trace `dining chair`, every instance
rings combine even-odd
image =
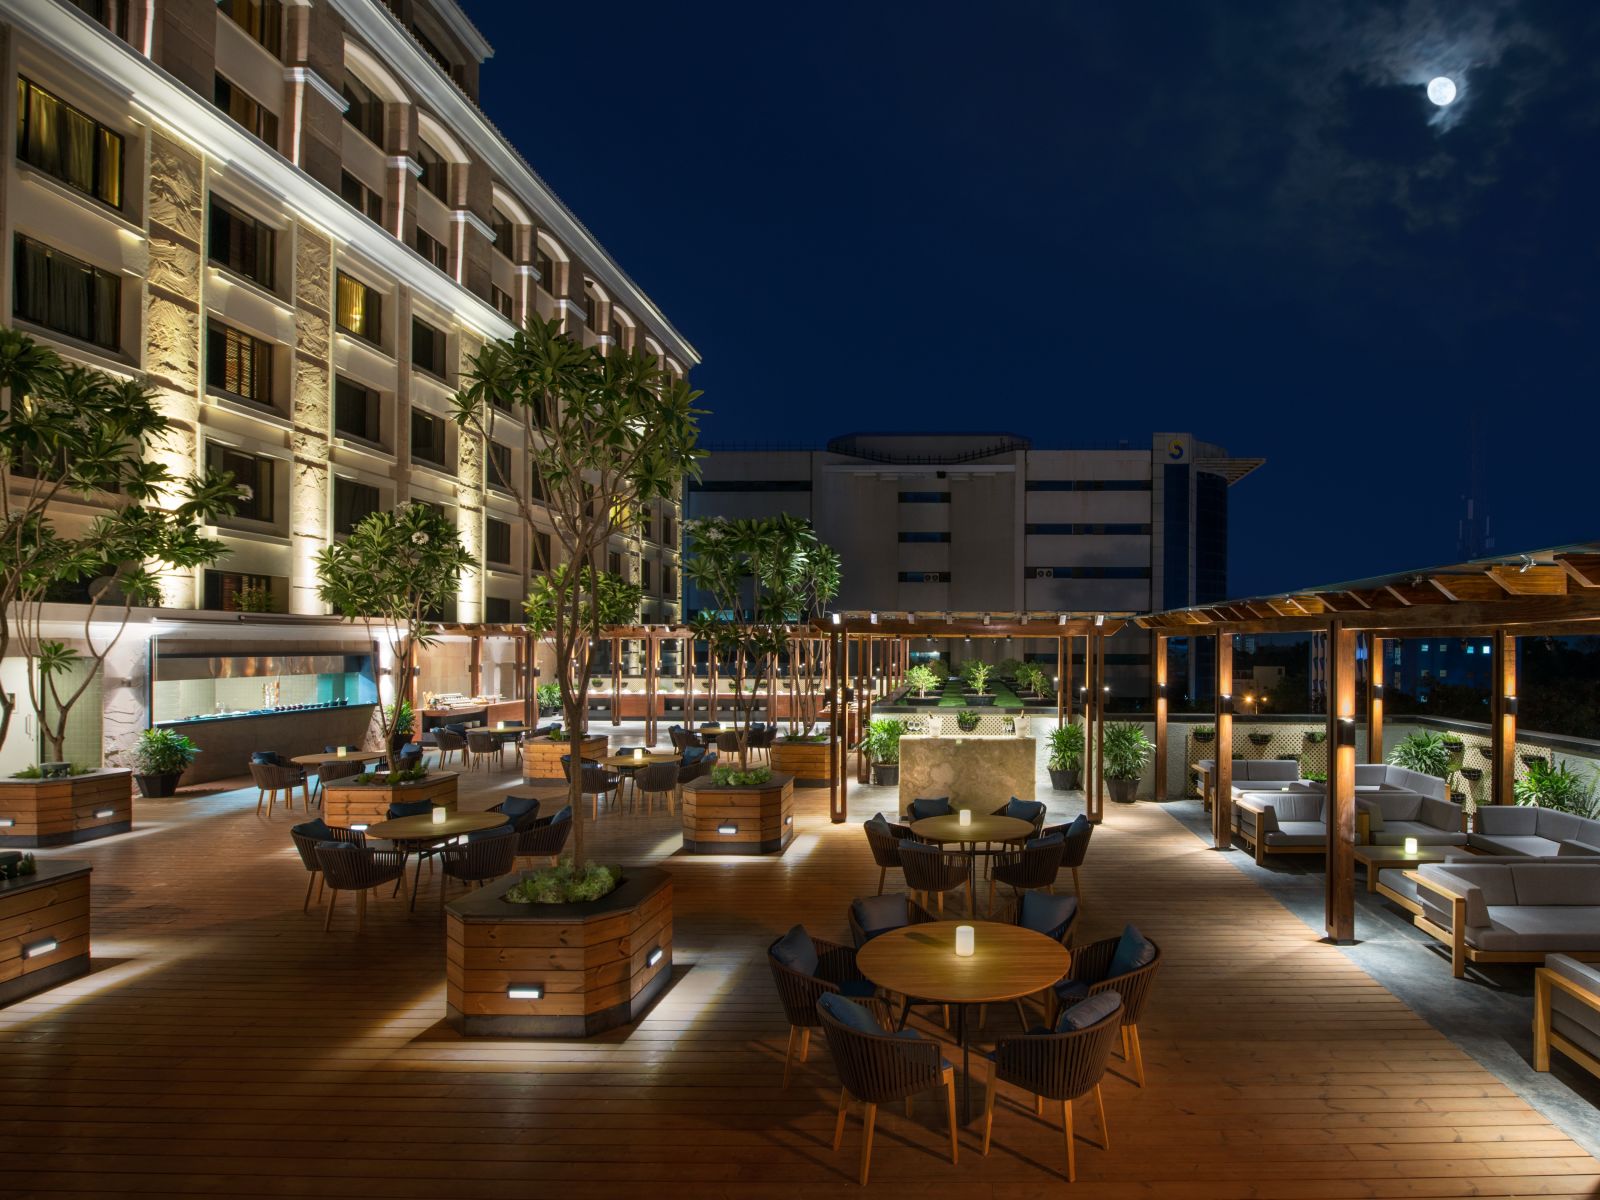
[[[593,808],[593,818],[597,820],[602,796],[615,795],[620,785],[620,776],[596,764],[585,762],[580,769],[580,792],[591,797]],[[570,772],[570,764],[565,764],[566,769]]]
[[[367,892],[390,881],[395,883],[397,892],[404,879],[406,855],[400,851],[375,849],[348,841],[334,840],[317,844],[315,852],[327,887],[332,892],[324,925],[324,933],[330,928],[340,891],[355,891],[357,905],[357,933],[364,931]]]
[[[1074,890],[1082,905],[1082,899],[1079,869],[1083,866],[1088,848],[1095,827],[1085,814],[1079,814],[1072,822],[1047,827],[1042,832],[1046,836],[1061,832],[1066,842],[1060,867],[1071,870]]]
[[[1076,1156],[1072,1102],[1093,1091],[1102,1134],[1101,1149],[1109,1149],[1109,1136],[1101,1087],[1123,1007],[1115,992],[1088,998],[1063,1011],[1053,1031],[1035,1030],[1021,1036],[1000,1040],[989,1057],[991,1065],[985,1097],[983,1153],[986,1157],[990,1151],[995,1097],[999,1081],[1009,1083],[1035,1095],[1035,1114],[1042,1113],[1045,1101],[1059,1103],[1066,1154],[1068,1182],[1076,1180]]]
[[[861,999],[872,999],[877,989],[858,971],[854,948],[811,937],[804,927],[798,924],[768,946],[768,963],[790,1028],[784,1063],[783,1087],[788,1088],[798,1041],[798,1061],[806,1062],[811,1030],[820,1025],[816,1001],[825,994],[835,993]]]
[[[976,916],[975,892],[971,874],[971,861],[966,851],[946,850],[938,846],[907,838],[900,842],[899,854],[907,888],[926,905],[929,895],[934,896],[934,905],[939,913],[943,914],[943,895],[949,891],[966,887],[968,915]]]
[[[864,1186],[868,1181],[878,1105],[905,1100],[909,1111],[911,1100],[918,1093],[943,1087],[951,1164],[959,1162],[953,1065],[942,1056],[940,1043],[923,1038],[916,1030],[890,1032],[883,1028],[869,1009],[839,994],[823,994],[816,1002],[817,1013],[841,1084],[833,1143],[836,1152],[842,1142],[850,1098],[863,1104],[863,1137],[858,1182]]]
[[[680,774],[679,764],[674,761],[649,764],[634,777],[634,792],[639,797],[646,815],[650,815],[654,797],[661,796],[665,810],[670,814],[675,811],[675,804]]]
[[[1138,1022],[1149,997],[1161,959],[1160,947],[1139,933],[1130,923],[1119,937],[1104,939],[1074,950],[1068,975],[1053,987],[1054,999],[1064,1005],[1108,991],[1116,991],[1121,996],[1122,1058],[1134,1067],[1137,1086],[1144,1087],[1144,1072]]]
[[[425,799],[414,801],[395,801],[390,803],[386,810],[386,819],[390,820],[413,816],[417,816],[430,814],[434,806],[433,801]]]
[[[904,893],[890,893],[854,899],[848,908],[847,919],[853,942],[858,950],[874,937],[898,928],[931,922],[937,919]],[[904,1028],[911,1008],[939,1003],[945,1027],[949,1027],[949,1005],[907,995],[903,997],[897,1028]]]
[[[1048,891],[1053,887],[1065,848],[1065,839],[1060,834],[1030,839],[1021,848],[1003,851],[993,858],[990,873],[988,903],[990,914],[994,912],[996,883],[1006,884],[1013,889],[1014,904],[1027,890],[1036,889]]]
[[[1080,904],[1076,897],[1057,895],[1040,891],[1024,891],[1015,909],[1015,924],[1045,935],[1070,949],[1073,929],[1080,913]],[[1013,1002],[1022,1026],[1026,1028],[1030,1025],[1023,1006],[1023,998],[1018,998]],[[1050,1011],[1053,994],[1048,990],[1044,993],[1046,1014]],[[980,1026],[985,1023],[986,1007],[980,1011]]]
[[[516,857],[523,858],[547,859],[551,866],[557,863],[572,830],[572,808],[567,804],[549,817],[536,818],[531,827],[519,831]]]
[[[256,761],[256,756],[252,756],[249,769],[252,780],[258,789],[257,815],[261,814],[262,804],[266,804],[267,815],[269,819],[281,790],[286,811],[292,811],[294,787],[299,786],[304,792],[307,786],[305,770],[296,765],[279,761]],[[305,801],[308,807],[310,802],[309,792],[305,792]]]
[[[906,839],[912,836],[909,826],[889,822],[882,812],[864,822],[864,830],[875,864],[881,868],[877,894],[883,894],[888,869],[901,869],[899,846]]]
[[[444,727],[439,727],[434,730],[435,746],[439,753],[439,765],[442,767],[447,764],[452,754],[460,754],[463,765],[467,765],[468,741],[464,732]]]
[[[1040,835],[1047,810],[1042,802],[1022,800],[1012,797],[1007,803],[994,810],[991,815],[1002,816],[1029,821],[1034,827],[1036,836]]]
[[[446,846],[440,852],[444,881],[455,879],[467,884],[480,887],[485,883],[502,877],[512,871],[519,846],[519,834],[510,824],[467,835],[465,842]],[[440,890],[440,907],[444,905],[446,884],[442,882]]]
[[[308,911],[313,887],[322,883],[321,866],[316,854],[316,847],[323,842],[349,842],[359,847],[365,847],[365,837],[363,831],[340,827],[329,826],[320,817],[291,827],[290,832],[292,840],[308,873],[308,884],[302,908],[303,912]],[[319,905],[321,900],[321,890],[318,886]]]
[[[317,768],[317,782],[312,794],[312,800],[320,806],[328,782],[352,777],[361,773],[364,769],[363,764],[355,759],[326,761]],[[326,748],[326,753],[337,753],[337,747]]]
[[[954,811],[948,797],[926,799],[922,798],[913,799],[908,808],[908,821],[913,822],[932,817],[949,815]]]
[[[488,811],[502,813],[512,824],[519,831],[532,827],[537,820],[541,805],[540,801],[537,797],[520,796],[513,793],[507,796],[499,803],[491,807]]]

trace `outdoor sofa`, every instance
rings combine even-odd
[[[1600,856],[1600,821],[1580,817],[1575,814],[1534,806],[1508,805],[1486,805],[1478,808],[1473,832],[1468,835],[1467,844],[1472,849],[1488,855],[1522,857]]]
[[[1550,1050],[1557,1050],[1594,1075],[1600,1078],[1600,970],[1565,955],[1551,955],[1535,973],[1534,1066],[1536,1071],[1548,1071]]]
[[[1479,857],[1476,861],[1427,864],[1409,874],[1417,883],[1420,911],[1415,926],[1451,948],[1452,974],[1463,978],[1467,962],[1542,962],[1547,954],[1566,954],[1583,960],[1600,961],[1600,861],[1544,862],[1515,858]]]

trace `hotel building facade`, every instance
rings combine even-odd
[[[515,506],[490,463],[526,480],[531,469],[521,444],[480,444],[450,421],[451,398],[474,353],[531,317],[558,318],[587,346],[647,348],[679,377],[698,363],[697,353],[477,107],[478,79],[492,48],[450,0],[268,0],[0,1],[0,29],[16,143],[0,182],[0,266],[12,281],[11,323],[75,361],[148,380],[179,433],[162,451],[178,473],[224,468],[249,485],[249,499],[214,531],[229,553],[211,569],[170,576],[166,606],[194,614],[230,613],[242,588],[310,630],[328,611],[317,596],[316,553],[371,512],[420,499],[450,514],[482,567],[469,574],[447,619],[467,623],[517,621],[534,560]],[[654,505],[638,534],[614,542],[608,563],[644,586],[644,620],[679,618],[681,501]],[[143,688],[136,669],[106,680],[107,747],[149,718],[148,696],[108,695]]]

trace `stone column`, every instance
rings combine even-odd
[[[456,475],[457,481],[457,521],[462,543],[478,564],[462,573],[458,597],[457,620],[468,623],[483,620],[484,572],[483,568],[485,505],[485,443],[479,434],[458,426]],[[457,336],[457,380],[463,379],[469,367],[469,360],[481,350],[482,340],[462,329]]]
[[[293,457],[290,482],[292,555],[289,611],[302,614],[323,614],[327,609],[317,594],[316,556],[329,542],[331,527],[331,477],[330,468],[332,385],[332,245],[327,239],[303,226],[296,226],[294,295],[296,332],[291,407]]]

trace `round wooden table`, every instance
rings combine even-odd
[[[970,1053],[966,1037],[965,1005],[1010,1001],[1045,990],[1067,975],[1072,956],[1061,943],[1040,933],[1015,925],[990,921],[960,922],[944,920],[901,927],[875,936],[857,951],[856,966],[867,979],[886,989],[910,998],[955,1005],[957,1013],[957,1036],[963,1055],[963,1123],[970,1119]],[[969,957],[956,956],[954,949],[956,925],[970,923],[975,929],[975,953]]]
[[[451,812],[442,823],[434,821],[432,813],[390,819],[370,825],[365,832],[370,837],[393,842],[406,854],[429,848],[438,843],[451,840],[457,837],[507,824],[509,819],[503,814],[494,812],[469,813]],[[419,852],[409,905],[414,910],[420,879],[420,870],[424,855]]]
[[[631,753],[611,755],[601,759],[602,764],[613,769],[640,768],[656,763],[679,761],[680,756],[676,752],[666,751],[650,751],[636,759]]]
[[[957,814],[930,817],[914,822],[910,827],[914,835],[925,841],[944,843],[957,842],[970,845],[986,842],[1006,842],[1023,841],[1034,836],[1036,832],[1034,823],[1017,818],[974,813],[970,825],[961,825]]]
[[[292,757],[290,761],[299,766],[314,769],[338,763],[351,763],[362,764],[385,759],[386,755],[381,752],[351,751],[341,756],[335,752],[325,752],[305,754]]]

